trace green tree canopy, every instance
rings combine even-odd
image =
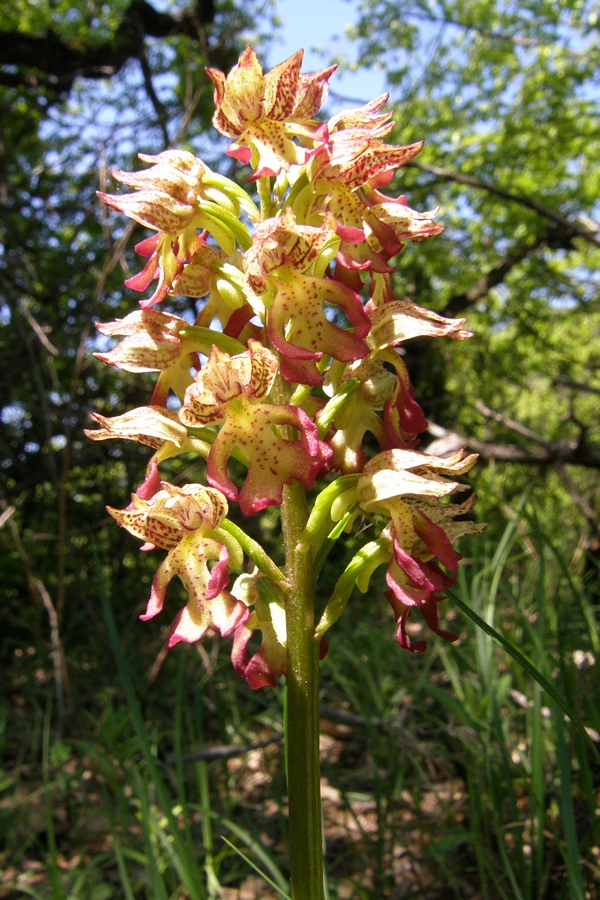
[[[598,276],[600,239],[599,110],[600,44],[598,40],[598,4],[568,0],[530,0],[524,3],[503,0],[367,0],[360,4],[360,18],[352,34],[359,49],[357,66],[380,66],[386,73],[397,122],[396,140],[407,143],[424,137],[426,150],[401,173],[400,185],[417,207],[440,205],[445,234],[412,252],[409,247],[400,263],[401,286],[412,299],[447,315],[465,315],[477,339],[449,349],[444,372],[434,376],[426,347],[416,348],[414,366],[423,371],[434,435],[450,443],[458,431],[487,459],[520,462],[501,477],[495,465],[495,494],[501,482],[509,497],[529,483],[539,486],[539,502],[549,515],[557,503],[564,524],[564,503],[577,506],[597,533],[597,471],[600,460],[597,397],[600,390]]]
[[[115,411],[136,390],[114,370],[107,371],[90,356],[99,347],[93,320],[109,321],[131,310],[131,295],[123,287],[136,240],[131,231],[96,200],[96,190],[112,188],[108,167],[133,169],[138,152],[158,153],[167,146],[185,146],[211,160],[214,144],[203,140],[213,112],[213,87],[204,73],[206,64],[230,69],[247,39],[261,44],[262,2],[211,2],[152,4],[142,0],[112,3],[16,2],[2,11],[0,37],[0,345],[2,353],[0,407],[1,497],[4,507],[15,507],[11,523],[21,530],[21,555],[46,585],[60,610],[82,590],[92,558],[87,536],[105,519],[104,504],[121,500],[143,472],[145,458],[136,448],[92,447],[83,435],[92,408]],[[0,535],[8,550],[4,584],[17,609],[23,594],[23,562],[7,528]],[[109,556],[123,575],[119,534],[114,536]]]

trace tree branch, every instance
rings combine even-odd
[[[142,71],[145,89],[156,114],[158,124],[161,130],[165,147],[169,146],[170,142],[168,131],[168,114],[164,105],[156,93],[152,79],[152,74],[145,52],[142,52],[139,59]]]
[[[50,29],[38,34],[0,31],[0,57],[3,66],[17,66],[17,72],[0,70],[0,83],[10,86],[23,85],[29,87],[41,85],[58,94],[68,94],[76,77],[99,79],[116,74],[130,58],[142,58],[145,37],[162,38],[175,35],[185,35],[198,42],[201,25],[213,22],[215,14],[214,0],[199,0],[191,7],[176,15],[156,11],[146,0],[132,0],[114,35],[105,43],[93,46],[67,43]]]
[[[487,295],[491,289],[503,282],[511,270],[520,262],[528,256],[546,244],[546,235],[540,235],[530,242],[517,247],[503,257],[486,273],[466,291],[451,297],[442,311],[443,315],[452,317],[458,315]]]
[[[546,41],[534,38],[484,28],[476,22],[470,21],[458,21],[447,16],[441,16],[422,14],[412,11],[406,14],[406,19],[414,19],[444,26],[449,25],[467,31],[474,31],[478,34],[491,40],[513,44],[517,46],[548,48],[554,49],[558,48],[567,56],[577,60],[579,54],[565,45],[559,45],[555,42]]]
[[[586,393],[596,394],[600,395],[600,388],[598,388],[586,383],[577,382],[561,376],[558,376],[553,379],[553,385],[566,387]]]
[[[598,236],[600,225],[587,217],[573,221],[555,210],[529,197],[516,194],[500,186],[460,172],[456,172],[437,166],[412,161],[406,165],[413,167],[442,179],[471,186],[488,192],[532,210],[551,221],[560,228],[563,239],[581,237],[596,247],[600,247],[600,240]]]
[[[545,447],[549,446],[548,441],[542,436],[516,421],[489,407],[481,401],[477,400],[474,405],[477,410],[486,418],[493,420],[514,432]]]
[[[444,428],[431,422],[427,432],[435,439],[424,451],[430,454],[443,455],[456,451],[459,447],[467,448],[480,454],[483,458],[529,465],[547,466],[558,463],[581,466],[585,468],[600,469],[600,445],[588,445],[585,441],[569,440],[554,442],[546,442],[542,445],[528,449],[519,446],[480,441]]]

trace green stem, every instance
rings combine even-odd
[[[271,177],[265,176],[258,179],[257,188],[260,201],[261,221],[264,221],[274,215],[275,211],[274,204],[271,192]]]
[[[284,488],[281,517],[286,556],[286,573],[290,586],[286,608],[287,642],[287,711],[286,734],[288,777],[290,854],[292,893],[292,900],[323,900],[324,893],[320,783],[319,730],[319,678],[318,643],[315,637],[314,581],[311,555],[300,544],[307,520],[306,495],[304,486],[297,481]]]

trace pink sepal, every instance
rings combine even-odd
[[[226,150],[226,155],[239,161],[244,164],[248,164],[251,162],[252,154],[251,148],[244,146],[240,146],[233,144]]]
[[[149,500],[157,493],[161,490],[161,479],[158,469],[158,465],[154,458],[150,462],[147,468],[145,480],[136,491],[137,496],[144,500]]]
[[[421,511],[414,507],[413,514],[414,528],[416,533],[431,552],[443,565],[451,571],[456,571],[461,557],[453,548],[450,539],[442,526],[436,524]]]
[[[404,550],[395,537],[394,542],[394,551],[396,562],[408,579],[411,586],[424,591],[441,591],[453,584],[453,579],[446,575],[435,565],[415,558]]]
[[[125,286],[135,291],[142,292],[148,288],[155,276],[159,265],[158,256],[153,256],[148,261],[144,267],[140,272],[124,281]]]
[[[232,661],[235,671],[248,682],[253,689],[269,686],[276,686],[278,676],[287,675],[287,652],[285,647],[277,641],[275,634],[270,621],[261,622],[255,611],[248,618],[241,622],[235,630],[232,652]],[[262,630],[263,639],[259,650],[250,658],[247,649],[247,644],[256,630]]]

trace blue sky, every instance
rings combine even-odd
[[[340,0],[277,0],[277,14],[281,21],[281,42],[274,42],[268,65],[274,65],[301,48],[305,49],[303,72],[315,71],[329,64],[336,54],[346,55],[352,59],[355,55],[353,43],[345,37],[345,28],[356,21],[358,3]],[[330,81],[332,91],[351,99],[366,102],[385,91],[384,73],[378,69],[370,69],[357,73],[337,71]]]

